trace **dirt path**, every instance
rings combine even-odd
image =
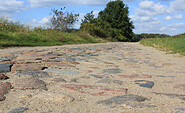
[[[185,112],[185,57],[180,57],[177,55],[167,54],[150,47],[145,47],[137,43],[105,43],[103,44],[94,44],[72,45],[49,47],[32,47],[14,48],[0,49],[0,76],[0,100],[0,113],[24,113],[102,113],[181,113]],[[13,88],[9,90],[8,86],[5,82],[10,82]],[[8,80],[5,76],[9,77]]]

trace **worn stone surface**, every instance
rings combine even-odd
[[[111,83],[115,84],[122,85],[123,81],[119,80],[106,79],[103,79],[96,82],[97,83],[104,83],[111,84]]]
[[[12,68],[12,71],[16,71],[25,70],[42,70],[46,68],[47,67],[35,64],[14,64]]]
[[[136,95],[129,94],[129,95],[114,96],[114,97],[104,100],[98,101],[95,103],[100,104],[106,105],[106,106],[111,108],[118,107],[120,105],[125,104],[129,104],[129,102],[142,102],[146,100],[150,100],[148,98]]]
[[[174,113],[185,113],[185,108],[176,108],[175,110],[177,111]]]
[[[154,86],[154,82],[145,80],[135,80],[135,82],[134,80],[135,84],[137,84],[141,87],[152,88]]]
[[[4,58],[0,57],[0,62],[9,61],[11,60],[7,58]]]
[[[88,53],[82,53],[84,54],[73,55],[76,56],[86,57],[95,56],[100,56],[98,54]]]
[[[36,77],[40,78],[51,77],[47,72],[43,71],[40,71],[36,70],[34,71],[19,71],[14,75],[19,76],[25,76]]]
[[[108,74],[98,75],[92,74],[88,75],[91,76],[95,78],[101,79],[105,78],[104,79],[112,78],[112,75]]]
[[[87,94],[91,95],[92,96],[109,95],[113,95],[126,94],[128,89],[124,88],[114,88],[114,89],[107,87],[92,85],[85,85],[69,84],[64,84],[66,85],[61,85],[61,88],[64,89],[70,90],[72,91],[76,91],[80,93]],[[91,89],[93,90],[90,90]]]
[[[67,81],[65,79],[61,78],[54,78],[53,81],[58,82],[62,82],[66,83]]]
[[[56,66],[65,67],[75,67],[75,66],[70,64],[59,62],[46,62],[41,64],[45,65],[43,66],[52,67],[58,67]]]
[[[53,73],[57,74],[61,74],[74,75],[78,75],[80,73],[78,71],[72,70],[59,69],[55,68],[47,68],[49,69],[45,69],[44,71]]]
[[[156,75],[156,77],[167,78],[174,78],[176,76],[168,76],[160,75]]]
[[[47,88],[45,82],[37,78],[19,78],[21,79],[16,79],[13,83],[13,87],[16,89],[22,89],[20,90],[29,89],[38,89],[47,90]]]
[[[0,80],[5,80],[9,78],[10,77],[8,77],[4,74],[0,73]]]
[[[40,93],[34,96],[34,98],[41,100],[47,101],[48,102],[53,101],[51,102],[56,102],[59,103],[57,102],[64,103],[68,103],[73,101],[76,99],[73,97],[68,95],[64,95],[59,93],[53,93],[49,92],[47,93]]]
[[[91,74],[90,76],[101,79],[102,78],[104,78],[103,75],[97,75]]]
[[[74,78],[70,79],[70,82],[77,82],[79,80],[77,78]]]
[[[152,92],[155,94],[159,95],[163,95],[173,98],[178,98],[185,101],[185,95],[176,94],[168,93],[162,93]]]
[[[105,69],[101,72],[105,73],[114,74],[121,73],[123,71],[121,69],[117,68],[111,68],[109,69]]]
[[[134,75],[117,75],[120,77],[132,79],[137,78],[152,78],[152,76],[150,75],[146,75],[140,74],[142,75],[136,74],[132,74]]]
[[[16,108],[8,112],[9,113],[23,113],[29,109],[24,107],[18,107],[20,108]]]
[[[12,64],[0,64],[0,73],[9,72],[11,71]]]
[[[11,83],[7,82],[3,83],[0,83],[0,101],[2,101],[6,99],[6,97],[4,95],[8,93],[11,88],[12,88]]]
[[[78,61],[88,62],[88,60],[78,58],[66,57],[60,57],[55,59],[70,61],[71,62],[77,62],[75,61],[79,62]]]
[[[177,88],[184,90],[185,92],[185,84],[178,84],[172,87]]]

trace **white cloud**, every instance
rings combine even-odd
[[[178,10],[185,10],[185,0],[174,0],[174,1],[170,3],[170,6],[175,9]]]
[[[110,1],[108,0],[28,0],[28,3],[29,1],[31,7],[44,7],[57,6],[61,6],[76,5],[104,5]]]
[[[176,28],[172,28],[169,30],[173,31],[178,30]]]
[[[171,20],[173,18],[171,16],[167,16],[163,19],[166,20]]]
[[[50,19],[53,17],[51,16],[46,16],[48,17],[44,17],[41,21],[37,22],[41,25],[44,25],[50,22]]]
[[[162,27],[161,26],[160,31],[162,31],[166,30],[166,27]]]
[[[34,23],[38,21],[35,19],[32,20],[33,24]]]
[[[12,14],[20,11],[24,9],[25,9],[24,2],[25,1],[22,1],[18,0],[20,1],[16,0],[0,0],[0,13],[1,11],[0,16],[2,16]]]
[[[179,14],[181,15],[175,15],[175,18],[178,19],[182,19],[183,17],[183,15]]]
[[[130,17],[133,22],[135,27],[134,32],[137,33],[162,33],[166,34],[175,35],[181,33],[183,33],[185,28],[185,23],[179,23],[173,24],[167,23],[163,23],[159,20],[163,18],[161,18],[161,15],[174,15],[172,16],[167,16],[162,19],[166,20],[170,20],[174,18],[177,19],[182,19],[183,17],[183,15],[182,14],[176,15],[174,14],[180,13],[185,7],[184,2],[185,4],[185,0],[158,0],[159,2],[157,3],[156,1],[152,0],[141,0],[141,1],[139,4],[139,8],[135,9],[135,14],[130,16]],[[169,5],[165,5],[160,3],[160,1],[170,2],[169,3]],[[181,8],[176,8],[179,7]],[[178,4],[180,5],[177,5]],[[180,9],[182,10],[179,10]]]
[[[172,9],[172,8],[165,5],[161,5],[160,3],[155,3],[152,1],[145,0],[145,1],[140,2],[140,5],[139,3],[140,8],[137,8],[135,13],[137,14],[135,15],[144,16],[154,16],[158,15],[169,14],[175,11]]]
[[[38,27],[47,27],[45,28],[49,27],[49,23],[51,18],[53,17],[51,16],[47,16],[45,17],[40,20],[32,19],[32,21],[29,25],[33,27],[31,28]]]
[[[185,28],[185,23],[174,23],[176,24],[167,25],[170,27],[181,27]]]
[[[130,17],[133,22],[136,23],[141,23],[145,24],[146,23],[151,24],[155,24],[160,23],[160,20],[157,18],[149,16],[143,16],[131,15]]]
[[[133,2],[137,0],[135,0],[122,0],[125,2]]]
[[[97,18],[100,11],[95,10],[94,12],[93,10],[93,16],[94,14],[95,18]]]

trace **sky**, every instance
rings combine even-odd
[[[38,26],[47,27],[46,24],[49,20],[51,17],[50,12],[51,14],[51,9],[59,9],[63,7],[66,7],[66,11],[72,12],[76,14],[77,12],[80,16],[79,17],[79,21],[74,24],[74,28],[78,28],[80,27],[81,19],[83,19],[85,14],[89,13],[94,10],[94,15],[97,16],[99,12],[105,9],[107,3],[115,0],[0,0],[0,16],[3,17],[9,18],[11,20],[15,21],[19,21],[20,23],[34,27]],[[129,16],[133,22],[134,26],[135,26],[134,33],[138,34],[141,33],[154,33],[174,35],[185,33],[185,0],[123,0],[123,3],[127,5],[129,8]]]

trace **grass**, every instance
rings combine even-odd
[[[182,34],[170,37],[164,38],[159,38],[145,39],[141,40],[140,43],[141,44],[145,46],[151,46],[159,49],[165,51],[170,51],[172,53],[177,53],[181,55],[185,56],[185,33],[183,34]]]
[[[108,42],[107,40],[97,37],[93,37],[89,35],[85,32],[81,31],[75,31],[70,33],[66,32],[63,32],[51,29],[33,28],[35,29],[31,30],[27,27],[25,27],[19,23],[12,22],[5,19],[0,19],[0,48],[5,47],[24,46],[52,46],[56,45],[73,44],[92,43],[103,43]]]

